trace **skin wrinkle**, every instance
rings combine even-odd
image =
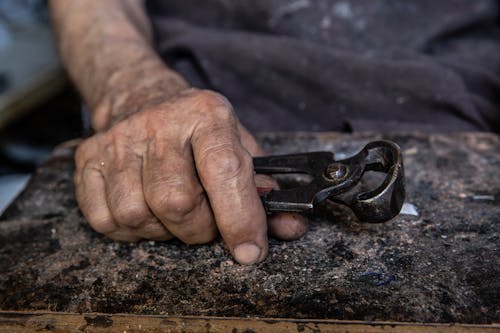
[[[154,196],[155,200],[161,199],[162,203],[153,204],[153,207],[162,207],[160,208],[166,212],[159,212],[158,215],[162,217],[161,219],[166,226],[170,230],[185,242],[190,244],[195,243],[199,243],[198,239],[200,238],[200,234],[206,233],[209,229],[201,230],[195,227],[200,222],[195,219],[201,209],[203,211],[208,210],[206,199],[202,190],[197,196],[189,193],[182,194],[184,201],[187,197],[189,202],[189,208],[186,204],[177,202],[178,198],[176,192],[172,187],[164,186],[167,190],[163,192],[166,197]],[[213,235],[208,234],[209,241],[215,237],[216,233],[212,232]],[[185,190],[185,183],[183,182],[179,184],[181,189]],[[201,217],[209,222],[211,219],[205,216],[205,214]],[[177,198],[174,200],[171,198]]]
[[[236,123],[228,122],[223,122],[219,120],[211,120],[211,123],[200,121],[194,129],[193,134],[191,141],[193,145],[201,144],[205,138],[213,137],[214,140],[228,140],[234,144],[241,144],[241,136],[236,126]],[[223,134],[220,136],[214,136],[217,134]]]
[[[149,196],[152,198],[151,202],[154,209],[159,212],[159,215],[163,218],[176,224],[178,224],[184,220],[186,220],[189,215],[193,213],[198,204],[190,192],[192,191],[187,191],[183,185],[179,186],[176,188],[167,185],[161,186],[161,190],[159,192],[152,184],[150,190],[153,195]]]
[[[70,59],[74,66],[68,66],[73,78],[78,77],[77,84],[84,94],[91,110],[105,98],[104,92],[115,91],[119,94],[131,89],[134,82],[139,78],[156,77],[155,73],[166,68],[154,54],[151,48],[140,35],[129,28],[124,29],[124,25],[109,24],[109,21],[120,22],[125,18],[111,11],[111,17],[104,15],[102,11],[91,11],[96,17],[93,22],[79,39],[81,46],[94,50],[99,52],[87,52],[88,57],[78,57],[76,53],[70,53],[72,51],[81,53],[80,49],[70,48],[63,48],[62,54],[64,58]],[[113,73],[121,71],[125,73],[121,88],[108,85],[108,81]],[[173,88],[180,85],[187,87],[186,83],[178,75],[171,72],[170,77],[176,76],[177,85],[169,83],[168,87],[164,87],[163,94],[165,94]],[[129,48],[134,47],[134,50],[126,55],[128,66],[122,66],[120,59],[124,57],[120,52],[116,53],[116,49]],[[71,29],[66,39],[61,36],[63,46],[65,40],[72,42]],[[140,72],[130,76],[130,68],[139,68]],[[106,66],[98,66],[104,59],[111,59],[119,61],[107,61]],[[100,67],[98,71],[90,71],[86,69]],[[74,20],[73,25],[79,25],[80,21]],[[127,105],[127,109],[132,109],[131,105]],[[145,101],[137,101],[139,105]],[[146,73],[145,68],[150,68]],[[77,70],[72,71],[73,67]],[[83,62],[79,62],[80,58]]]
[[[221,184],[226,184],[231,183],[239,177],[246,166],[246,164],[239,149],[235,147],[232,143],[223,143],[225,142],[214,145],[208,147],[199,153],[200,157],[196,160],[196,164],[200,166],[200,168],[205,169],[209,172],[209,176],[217,179],[221,181]],[[214,160],[218,160],[218,159],[223,160],[222,167],[218,162],[216,166]]]
[[[112,233],[106,234],[106,236],[116,241],[123,242],[136,242],[140,240],[142,238],[134,234],[131,230],[121,228],[114,231]]]
[[[107,78],[111,77],[113,73],[117,72],[121,69],[119,66],[111,64],[107,67],[105,71],[98,71],[96,72],[83,70],[86,68],[92,68],[99,60],[98,52],[97,52],[86,59],[82,59],[83,63],[80,64],[76,63],[76,67],[77,73],[73,73],[70,69],[70,73],[72,77],[79,75],[81,79],[76,82],[77,84],[82,91],[88,90],[85,95],[91,109],[101,100],[105,97],[105,90]],[[105,41],[100,39],[101,33],[98,29],[98,25],[94,25],[88,30],[87,34],[83,36],[82,44],[89,48],[98,49],[103,53],[107,50],[104,49]],[[74,54],[69,53],[66,58],[74,59],[78,59]],[[93,85],[93,81],[99,81],[104,83],[101,85]],[[97,34],[95,35],[100,38],[94,38],[92,34]],[[87,89],[81,89],[84,87],[90,87]]]
[[[168,239],[174,236],[189,244],[210,242],[220,233],[233,255],[235,247],[243,242],[254,243],[261,249],[257,259],[242,253],[244,263],[260,262],[267,254],[267,227],[266,216],[257,193],[250,153],[262,152],[253,137],[239,122],[229,101],[219,93],[191,88],[184,79],[165,65],[152,48],[147,33],[150,23],[137,3],[113,0],[50,0],[62,58],[91,111],[91,121],[97,133],[81,143],[76,153],[75,185],[78,204],[93,228],[116,240],[125,241],[137,241],[142,238],[155,239]]]
[[[212,122],[211,125],[214,130],[217,130],[219,127],[224,128],[228,127],[232,129],[237,135],[239,138],[239,134],[237,130],[237,119],[235,114],[231,106],[215,104],[210,108],[206,108],[205,113]]]
[[[173,235],[167,230],[163,224],[159,223],[157,219],[156,219],[149,221],[143,226],[137,230],[132,229],[132,232],[136,233],[141,237],[145,239],[149,239],[161,241],[162,240],[168,240],[173,238]]]
[[[151,225],[144,226],[143,230],[140,235],[144,238],[156,240],[166,240],[171,239],[174,237],[163,224],[158,222],[161,220],[155,215],[151,208],[148,208],[153,216],[155,220],[151,222]],[[145,163],[146,159],[142,155],[139,157],[140,161],[140,171],[141,183],[143,184],[145,183],[144,174]],[[146,194],[144,186],[141,189],[144,198],[147,204]],[[153,230],[148,232],[147,229],[157,229],[160,228],[160,232],[155,234]],[[149,143],[147,140],[146,147],[146,152],[149,148]]]
[[[96,187],[97,182],[83,182],[81,186],[77,187],[76,195],[78,200],[84,202],[89,202],[93,206],[100,204],[102,205],[100,210],[96,209],[92,209],[83,211],[84,214],[91,223],[92,227],[100,232],[104,233],[108,233],[118,228],[118,227],[114,222],[112,218],[111,214],[104,205],[107,200],[98,201],[90,195],[99,195],[99,190],[98,192],[90,191],[86,188],[87,184],[92,184],[93,187]],[[82,172],[82,178],[89,177],[89,173],[93,172],[99,179],[99,183],[103,185],[103,193],[100,193],[105,195],[104,177],[101,172],[95,170],[87,169]],[[92,219],[92,214],[96,216]],[[99,211],[101,215],[97,214]]]
[[[148,208],[144,198],[140,176],[141,160],[135,154],[131,153],[126,146],[122,146],[120,141],[119,143],[115,136],[110,145],[114,154],[109,156],[113,156],[113,168],[112,172],[107,168],[105,177],[108,183],[107,201],[114,219],[121,225],[137,228],[148,219],[151,219],[153,215]],[[114,127],[117,132],[122,132],[120,127]],[[131,140],[131,136],[125,135],[127,141]]]
[[[165,131],[161,126],[155,125],[158,129],[151,132],[146,150],[146,154],[157,161],[162,161],[165,157],[165,152],[170,151],[170,154],[185,155],[190,149],[189,138],[184,138],[182,126],[183,125],[174,123],[166,121],[169,125],[169,131]],[[172,144],[175,138],[177,140],[176,144]],[[190,160],[193,160],[192,154],[190,154]]]
[[[163,213],[156,213],[177,224],[184,224],[184,229],[189,229],[191,224],[184,221],[189,220],[190,216],[196,214],[195,209],[205,200],[201,186],[193,178],[182,174],[174,174],[170,176],[166,174],[153,176],[154,180],[149,187],[151,192],[163,193],[154,188],[161,186],[161,190],[164,190],[163,194],[151,194],[147,196],[156,200],[160,199],[163,202],[153,204],[153,207],[158,206],[167,211],[167,214]],[[188,207],[183,209],[181,208],[187,204],[170,203],[172,197],[179,190],[183,192],[182,196],[191,200]],[[158,152],[165,151],[163,147],[156,146],[154,150]],[[156,143],[159,143],[168,145],[168,140],[157,140]],[[160,154],[160,156],[156,156],[159,161],[164,154]],[[186,181],[186,177],[191,179],[190,181]],[[184,154],[184,152],[179,152],[179,154]],[[169,197],[164,198],[165,194]],[[190,233],[195,235],[195,232]],[[172,207],[168,209],[170,205]],[[187,184],[192,184],[188,186]]]
[[[181,220],[194,210],[197,202],[195,201],[196,193],[200,194],[201,190],[197,190],[197,186],[190,181],[189,176],[180,178],[180,175],[171,175],[173,176],[157,178],[152,181],[149,185],[151,202],[155,202],[154,206],[160,210],[165,210],[178,218],[169,218],[171,220]],[[168,214],[161,214],[168,218]]]
[[[129,85],[123,86],[115,86],[112,95],[110,95],[112,111],[112,122],[115,123],[130,115],[135,113],[139,110],[148,108],[161,103],[165,98],[166,93],[170,90],[166,87],[170,87],[174,85],[171,79],[166,82],[155,80],[151,80],[151,82],[145,82],[138,86],[133,86]],[[147,77],[149,74],[146,72],[136,74],[140,77]],[[180,86],[181,82],[176,84]],[[122,98],[116,97],[117,96],[122,96]]]
[[[111,115],[107,110],[109,110],[110,106],[110,104],[109,100],[102,101],[104,102],[98,104],[94,110],[93,116],[92,116],[91,120],[91,124],[93,128],[97,131],[99,131],[106,127],[106,124],[110,123]]]
[[[111,101],[111,107],[112,109],[110,122],[111,124],[119,122],[133,114],[161,103],[165,99],[165,94],[163,90],[158,91],[154,91],[148,87],[137,90],[134,95],[135,88],[127,88],[123,89],[128,93],[125,95],[122,91],[115,90],[114,94],[122,94],[126,96],[121,99],[112,96],[109,98],[114,98],[114,101]],[[142,89],[150,90],[150,93],[144,93]],[[156,85],[155,90],[161,85],[160,83]]]
[[[139,191],[143,184],[137,184],[133,176],[130,178],[131,171],[130,169],[117,172],[110,176],[108,200],[108,204],[115,219],[124,225],[129,226],[132,222],[132,218],[139,220],[143,218],[149,218],[149,210],[143,198],[142,191]],[[118,183],[117,179],[121,180]]]

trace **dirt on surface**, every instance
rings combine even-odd
[[[82,216],[74,199],[72,177],[74,169],[71,153],[62,149],[55,152],[54,157],[36,172],[27,189],[4,214],[0,223],[0,310],[47,310],[56,311],[213,316],[246,316],[435,322],[486,323],[500,322],[498,302],[500,298],[499,240],[500,216],[500,137],[493,134],[470,133],[445,135],[387,135],[382,137],[397,142],[402,148],[405,163],[407,199],[418,211],[418,215],[401,215],[389,222],[381,224],[360,224],[346,208],[327,204],[311,222],[309,232],[299,241],[287,242],[271,239],[269,256],[263,263],[252,266],[242,266],[234,262],[221,241],[201,246],[187,246],[178,241],[158,242],[146,241],[135,244],[116,243],[93,231]],[[296,133],[292,134],[267,134],[260,137],[263,147],[274,154],[308,151],[330,150],[338,153],[338,158],[357,151],[368,141],[383,138],[379,135],[361,134],[356,135]]]

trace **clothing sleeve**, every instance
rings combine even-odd
[[[156,33],[158,50],[167,63],[186,77],[193,85],[216,90],[226,95],[233,104],[242,122],[252,130],[319,130],[352,131],[367,130],[469,131],[473,130],[500,131],[500,51],[500,34],[498,15],[498,1],[463,2],[462,7],[455,8],[447,1],[435,1],[442,6],[433,6],[428,0],[410,1],[417,9],[412,11],[412,7],[380,9],[385,15],[373,13],[367,9],[363,22],[371,28],[366,37],[361,36],[346,23],[335,28],[343,34],[336,36],[334,30],[325,37],[318,32],[311,35],[303,26],[312,22],[307,12],[287,19],[286,15],[276,16],[277,6],[268,5],[267,27],[262,23],[248,24],[253,19],[251,13],[246,12],[241,23],[236,16],[242,11],[219,6],[218,16],[213,13],[203,18],[172,8],[174,15],[152,15]],[[354,5],[343,9],[342,15],[358,11]],[[218,27],[213,17],[223,17]],[[427,11],[429,22],[420,20]],[[307,8],[318,11],[318,21],[321,16],[319,8]],[[261,16],[255,15],[254,21],[262,20]],[[359,2],[345,1],[341,3],[356,3],[359,7]],[[429,13],[433,8],[437,13]]]

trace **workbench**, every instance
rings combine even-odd
[[[406,177],[406,212],[383,224],[360,224],[348,209],[328,202],[311,221],[308,232],[301,240],[286,242],[271,238],[268,258],[262,263],[251,266],[241,266],[234,261],[220,240],[206,245],[188,246],[176,240],[164,242],[117,243],[93,231],[78,209],[73,192],[73,151],[68,145],[57,148],[52,157],[35,173],[26,189],[3,215],[0,226],[0,327],[37,328],[56,331],[71,327],[89,331],[110,328],[139,331],[156,323],[159,331],[216,331],[222,327],[232,327],[234,332],[244,332],[243,327],[254,327],[253,331],[290,331],[320,332],[397,331],[417,332],[440,331],[466,332],[478,329],[499,332],[500,268],[499,262],[500,198],[500,137],[494,134],[480,133],[432,134],[405,134],[269,133],[258,136],[265,150],[274,154],[324,150],[334,151],[338,157],[353,154],[371,140],[388,139],[400,144],[403,154]]]

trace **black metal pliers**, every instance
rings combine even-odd
[[[315,206],[326,199],[346,205],[353,211],[360,221],[374,223],[386,221],[394,217],[400,212],[405,196],[403,162],[399,146],[389,141],[374,141],[367,144],[360,152],[353,156],[342,160],[335,160],[333,152],[316,152],[274,156],[258,157],[253,159],[255,173],[272,175],[277,174],[296,173],[307,174],[312,177],[312,181],[306,185],[289,189],[273,190],[260,194],[263,204],[267,213],[278,212],[305,212],[314,211]],[[375,171],[385,173],[385,178],[381,184],[372,189],[361,191],[358,185],[365,171]]]

